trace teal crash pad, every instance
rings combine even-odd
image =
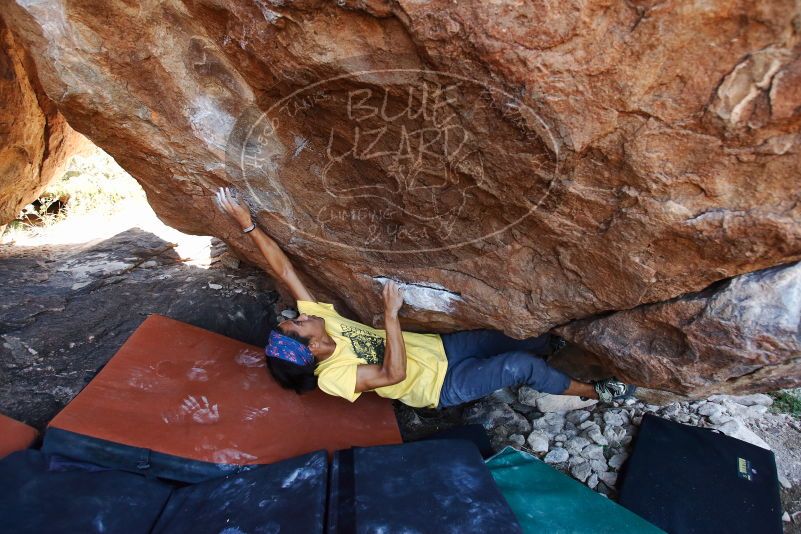
[[[598,494],[579,482],[553,468],[531,455],[507,446],[505,449],[488,459],[486,463],[496,483],[512,509],[525,533],[550,534],[573,533],[611,534],[628,533],[658,534],[663,531],[630,511]]]

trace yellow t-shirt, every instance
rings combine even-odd
[[[383,364],[386,330],[375,329],[343,317],[336,312],[332,304],[304,301],[297,301],[299,313],[318,316],[324,319],[326,332],[336,341],[336,348],[331,356],[317,364],[315,371],[320,389],[331,395],[342,397],[352,402],[362,394],[355,391],[357,370],[359,364]],[[402,332],[407,358],[406,379],[400,383],[375,389],[375,393],[386,398],[397,399],[412,407],[437,407],[447,368],[447,361],[441,338],[438,334],[425,334]]]

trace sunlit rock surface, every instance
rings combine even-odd
[[[15,218],[23,207],[34,200],[63,167],[71,155],[92,145],[70,127],[44,92],[38,80],[34,64],[16,37],[0,17],[0,227]]]
[[[393,278],[412,286],[417,299],[403,310],[405,327],[425,329],[492,327],[523,337],[602,312],[627,309],[697,291],[720,279],[801,259],[799,36],[800,7],[795,1],[681,3],[614,2],[508,3],[427,1],[315,1],[241,0],[137,2],[116,1],[0,0],[3,12],[30,49],[44,87],[71,125],[104,149],[141,182],[160,218],[183,231],[220,236],[251,261],[263,263],[247,238],[214,207],[212,192],[219,186],[235,186],[258,215],[258,222],[290,253],[319,298],[344,303],[365,322],[381,318],[381,280]]]

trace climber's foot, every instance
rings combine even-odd
[[[598,396],[599,401],[603,403],[610,403],[616,400],[621,400],[633,396],[636,390],[636,386],[622,382],[613,377],[593,382],[594,388]]]

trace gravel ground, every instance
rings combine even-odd
[[[570,397],[541,394],[525,386],[518,389],[499,390],[491,396],[470,405],[448,410],[413,410],[398,403],[396,411],[404,436],[411,439],[461,424],[478,423],[484,426],[496,451],[508,445],[530,452],[599,493],[613,499],[617,497],[618,473],[630,453],[632,443],[644,414],[651,413],[676,422],[714,429],[728,435],[772,450],[775,455],[782,488],[782,502],[786,513],[785,532],[801,532],[801,421],[790,415],[770,412],[771,396],[760,394],[736,397],[717,395],[705,400],[649,404],[640,399],[605,405]],[[648,398],[666,400],[671,396],[648,394]]]

